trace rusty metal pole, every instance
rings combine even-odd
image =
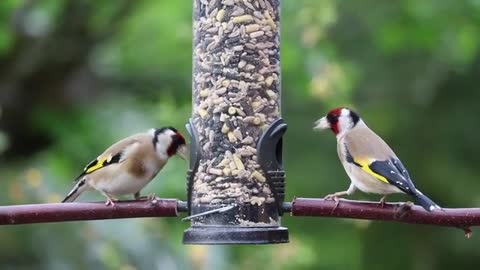
[[[193,0],[193,112],[188,128],[191,134],[191,166],[188,175],[188,186],[191,226],[184,234],[184,244],[242,244],[283,243],[288,242],[288,230],[280,225],[284,195],[284,174],[282,160],[282,138],[287,126],[281,118],[280,107],[280,43],[279,39],[280,15],[280,0]]]

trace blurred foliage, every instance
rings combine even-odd
[[[282,67],[283,113],[290,126],[285,143],[285,162],[288,173],[288,196],[320,197],[347,188],[349,181],[336,157],[335,138],[330,134],[319,134],[311,131],[312,123],[332,107],[348,105],[360,111],[367,123],[388,141],[409,169],[419,187],[439,204],[448,207],[471,207],[480,205],[478,172],[480,96],[477,86],[480,69],[480,0],[373,1],[296,0],[282,2]],[[185,132],[184,126],[190,114],[191,56],[191,1],[122,0],[116,1],[70,0],[2,0],[0,4],[0,152],[0,204],[58,202],[71,186],[71,181],[88,161],[113,142],[125,136],[157,126],[175,125]],[[0,231],[0,269],[370,269],[471,269],[471,265],[480,265],[477,246],[478,235],[467,241],[460,230],[369,221],[287,217],[282,221],[291,231],[291,244],[260,246],[182,246],[181,241],[182,231],[189,226],[176,219],[147,219],[81,222],[4,227]],[[143,192],[185,199],[185,162],[175,158]],[[103,200],[98,193],[81,196],[81,200]],[[377,196],[358,193],[352,198],[378,200]],[[407,200],[399,194],[391,199]]]

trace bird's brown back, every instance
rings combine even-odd
[[[389,159],[396,156],[392,149],[387,145],[385,141],[376,134],[363,123],[362,125],[354,128],[349,132],[345,135],[344,142],[346,144],[351,155],[357,159],[366,159],[373,158],[377,160],[384,160]]]

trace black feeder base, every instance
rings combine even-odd
[[[183,241],[184,244],[212,245],[223,244],[273,244],[288,243],[289,241],[288,229],[284,227],[249,227],[227,226],[213,226],[194,226],[188,229],[184,232]]]

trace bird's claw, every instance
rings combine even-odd
[[[114,200],[110,198],[109,197],[105,203],[106,206],[113,206],[111,207],[115,206]]]
[[[386,203],[386,196],[384,196],[380,199],[379,203],[381,208],[384,208]]]
[[[154,204],[156,203],[158,198],[157,198],[155,193],[152,193],[147,196],[147,200],[151,203]]]
[[[150,193],[149,195],[145,196],[140,196],[139,194],[135,196],[135,199],[138,200],[147,200],[152,201],[157,199],[156,194],[154,193]]]
[[[339,197],[335,194],[331,194],[327,195],[323,198],[326,200],[332,200],[336,202],[340,201],[339,200]]]
[[[473,233],[469,227],[465,227],[463,228],[465,235],[465,237],[468,239],[472,237],[473,235]]]
[[[158,198],[155,193],[150,193],[149,195],[145,196],[140,196],[139,194],[136,196],[135,197],[136,200],[144,200],[148,201],[153,204],[157,202]]]
[[[398,208],[395,213],[395,217],[401,219],[405,217],[410,211],[414,204],[413,202],[408,201],[404,203],[401,203]]]
[[[330,194],[324,197],[325,200],[333,200],[335,203],[335,205],[331,212],[333,214],[339,205],[340,201],[340,198],[335,194]]]

